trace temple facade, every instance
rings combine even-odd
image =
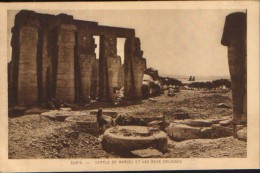
[[[11,42],[12,50],[12,58],[8,66],[8,73],[9,105],[33,106],[55,99],[61,102],[74,103],[84,103],[97,98],[103,101],[109,101],[114,99],[116,89],[124,86],[124,98],[128,100],[134,100],[142,98],[141,88],[144,70],[146,69],[146,63],[141,46],[140,39],[135,36],[135,29],[102,26],[95,22],[76,20],[71,15],[63,14],[56,15],[40,14],[32,11],[22,10],[15,17],[15,24],[12,30],[12,38]],[[117,38],[125,38],[124,55],[124,64],[122,64],[121,59],[117,54]],[[99,57],[96,57],[95,51],[96,47],[94,36],[100,36]]]

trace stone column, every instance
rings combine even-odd
[[[116,87],[118,87],[118,76],[119,68],[121,65],[121,58],[117,56],[117,50],[116,46],[117,44],[117,40],[115,36],[102,35],[100,38],[100,54],[99,75],[99,81],[100,85],[99,90],[99,99],[104,101],[108,100],[112,100],[114,97],[114,92],[113,92]]]
[[[95,63],[95,56],[89,55],[80,54],[79,57],[80,76],[81,78],[81,101],[85,102],[89,102],[91,99],[90,95],[91,93],[91,88],[92,76],[93,70]]]
[[[128,37],[130,38],[126,38],[125,42],[124,51],[125,55],[124,66],[124,98],[128,100],[131,100],[135,98],[135,91],[134,86],[135,88],[135,83],[133,71],[133,62],[132,60],[134,55],[135,47],[135,41],[134,37]]]
[[[99,59],[95,59],[94,67],[93,70],[92,74],[91,89],[91,99],[98,99],[99,89]]]
[[[56,99],[59,101],[64,102],[73,103],[75,99],[75,91],[74,70],[74,56],[75,38],[75,34],[76,26],[71,24],[62,24],[58,27],[57,34],[58,34],[57,41],[57,67],[56,88]]]
[[[107,58],[108,75],[109,83],[108,82],[109,90],[109,95],[111,100],[116,99],[116,90],[119,89],[119,73],[121,65],[121,57],[119,56],[112,57],[110,56],[108,57]]]
[[[142,89],[141,91],[142,86],[144,71],[146,68],[146,60],[147,59],[143,58],[143,51],[141,51],[141,45],[140,40],[139,38],[135,38],[135,51],[134,56],[132,62],[133,60],[133,71],[135,83],[135,99],[141,99],[142,97]]]
[[[36,105],[38,102],[38,94],[37,73],[37,57],[38,35],[38,26],[39,24],[37,20],[33,20],[30,24],[29,19],[25,19],[29,21],[27,21],[26,25],[21,25],[19,28],[19,47],[18,78],[18,105],[27,106]]]
[[[247,91],[246,89],[247,81],[246,74],[247,76],[246,65],[247,50],[246,45],[246,14],[240,12],[238,13],[233,13],[227,16],[225,23],[224,30],[221,42],[223,45],[228,47],[228,58],[229,68],[231,79],[232,96],[233,106],[233,120],[235,124],[246,123],[247,119],[246,104]]]
[[[93,79],[97,76],[93,76],[96,61],[96,57],[95,50],[96,46],[95,41],[92,35],[88,32],[88,28],[87,27],[85,28],[78,28],[77,37],[77,55],[78,59],[79,75],[80,75],[79,82],[79,91],[80,89],[79,96],[79,101],[85,103],[90,101],[91,99],[91,87]]]
[[[146,60],[142,57],[143,53],[141,50],[140,38],[127,38],[125,44],[125,72],[124,70],[125,76],[125,87],[124,89],[125,93],[125,98],[131,100],[139,99],[143,96],[142,95],[141,89],[142,85],[144,71],[146,68]]]

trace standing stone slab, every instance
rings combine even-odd
[[[75,96],[75,91],[74,70],[74,55],[75,37],[75,33],[76,27],[73,25],[68,25],[62,24],[58,29],[58,40],[57,47],[58,51],[57,55],[58,61],[57,75],[56,90],[56,99],[59,100],[69,102],[74,102]]]

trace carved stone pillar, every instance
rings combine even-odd
[[[36,105],[38,102],[38,94],[37,71],[37,57],[38,35],[38,28],[39,24],[36,13],[30,12],[28,13],[20,13],[20,16],[16,18],[16,25],[19,34],[18,39],[18,66],[18,83],[17,87],[18,105],[27,106]],[[18,24],[18,20],[20,20],[19,22]]]
[[[114,98],[114,92],[115,90],[118,86],[118,79],[119,68],[121,65],[121,58],[117,56],[117,50],[116,46],[117,44],[117,40],[115,36],[102,35],[100,38],[100,55],[99,74],[100,78],[99,81],[100,85],[99,92],[99,99],[102,100],[110,100]]]
[[[93,37],[90,33],[86,32],[89,30],[86,28],[80,28],[79,30],[78,28],[77,39],[77,52],[79,72],[79,93],[79,101],[84,102],[89,102],[91,99],[91,90],[92,78],[94,77],[92,74],[94,71],[96,59],[95,49],[96,47],[95,41]]]
[[[97,99],[99,94],[99,59],[95,59],[94,67],[93,70],[92,75],[91,90],[91,98],[93,99]]]
[[[142,95],[141,89],[142,85],[144,71],[146,68],[146,60],[142,57],[143,53],[143,51],[141,51],[141,46],[139,38],[127,38],[125,44],[125,72],[124,70],[125,76],[125,89],[124,87],[125,94],[125,98],[131,100],[139,99],[143,96]]]
[[[135,38],[135,51],[134,56],[132,62],[133,60],[133,71],[135,83],[135,99],[141,99],[142,97],[142,89],[141,91],[142,86],[144,71],[146,68],[146,60],[147,59],[143,58],[143,51],[141,51],[141,45],[140,40],[139,38]]]
[[[75,38],[75,34],[76,26],[71,24],[62,24],[58,27],[57,34],[57,66],[56,87],[56,99],[63,102],[68,102],[70,103],[74,102],[75,98],[75,91],[74,70],[74,56]]]
[[[135,94],[134,87],[135,86],[134,82],[133,68],[133,64],[132,60],[134,55],[135,47],[135,41],[134,37],[129,37],[131,38],[126,38],[125,42],[124,51],[125,54],[124,55],[125,58],[124,63],[124,98],[128,100],[131,100],[135,98]]]
[[[121,57],[119,56],[112,57],[110,56],[108,57],[107,58],[108,75],[109,84],[108,82],[109,90],[109,99],[115,99],[116,97],[116,90],[119,89],[119,73],[121,66]]]

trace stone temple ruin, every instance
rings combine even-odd
[[[140,39],[135,36],[135,29],[106,26],[102,26],[95,22],[76,20],[71,15],[63,14],[56,15],[40,14],[32,11],[22,10],[15,17],[15,24],[12,30],[12,38],[11,42],[12,50],[12,60],[8,65],[9,105],[14,105],[29,106],[44,103],[49,100],[54,99],[70,103],[83,103],[97,98],[103,101],[108,101],[113,100],[117,88],[124,87],[124,98],[127,100],[135,100],[142,97],[141,89],[143,73],[146,68],[146,61],[143,57],[143,52],[140,45]],[[117,38],[125,38],[124,53],[124,64],[121,63],[121,59],[117,54]],[[96,46],[94,36],[100,36],[100,57],[97,58],[95,52]]]

